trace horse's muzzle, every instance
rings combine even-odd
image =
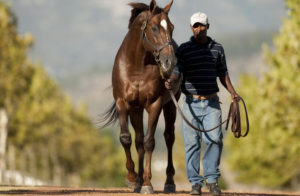
[[[169,77],[171,74],[177,62],[177,59],[175,55],[169,55],[161,54],[159,58],[160,62],[160,64],[162,71],[164,75],[164,76]]]

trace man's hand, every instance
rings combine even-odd
[[[234,92],[230,94],[232,95],[231,96],[232,100],[236,99],[238,102],[240,100],[240,96],[235,92]]]
[[[174,83],[178,80],[178,76],[175,74],[171,74],[171,76],[165,81],[165,85],[166,89],[170,90],[174,87]]]
[[[174,80],[171,78],[170,78],[165,81],[165,85],[166,89],[171,90],[173,86],[174,81],[173,83]]]

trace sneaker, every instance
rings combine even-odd
[[[192,189],[190,193],[192,195],[201,195],[201,185],[199,184],[194,184],[196,185],[192,185]]]
[[[207,185],[206,183],[207,187],[212,195],[216,196],[220,196],[221,194],[221,190],[219,186],[218,187],[218,183],[207,183]]]

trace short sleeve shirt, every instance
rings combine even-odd
[[[225,55],[222,45],[216,42],[209,37],[207,44],[201,44],[197,43],[193,36],[189,41],[180,45],[176,52],[177,64],[173,72],[174,74],[178,75],[182,74],[183,78],[181,89],[184,94],[203,95],[207,95],[215,93],[219,91],[217,83],[217,77],[222,77],[228,74]]]

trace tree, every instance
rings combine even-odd
[[[19,154],[25,153],[25,149],[31,149],[37,156],[38,162],[41,162],[41,149],[48,149],[49,154],[54,152],[55,160],[48,164],[54,169],[54,164],[58,164],[59,166],[66,175],[75,175],[79,177],[83,185],[92,185],[103,186],[101,185],[115,186],[124,184],[125,168],[120,165],[124,163],[124,156],[119,146],[115,144],[110,134],[103,131],[100,133],[87,116],[85,106],[75,107],[70,98],[63,93],[55,81],[48,76],[41,65],[35,64],[30,61],[27,56],[27,52],[33,44],[34,40],[32,36],[28,34],[24,36],[19,35],[17,31],[17,21],[16,17],[4,1],[0,0],[0,108],[5,108],[9,117],[8,130],[8,142],[16,147]]]
[[[265,186],[274,187],[283,187],[292,188],[299,187],[300,183],[300,171],[299,167],[300,163],[300,133],[299,129],[300,125],[300,92],[299,90],[300,82],[300,6],[299,1],[291,0],[286,0],[286,4],[288,9],[288,17],[283,21],[283,25],[279,33],[274,39],[274,51],[268,47],[264,46],[264,53],[268,67],[268,71],[264,74],[260,80],[252,76],[245,75],[241,77],[241,83],[239,89],[240,95],[246,99],[249,114],[250,124],[250,133],[245,139],[237,140],[232,137],[228,137],[227,144],[230,151],[228,154],[228,160],[233,169],[237,171],[239,180],[250,183],[257,183]]]

